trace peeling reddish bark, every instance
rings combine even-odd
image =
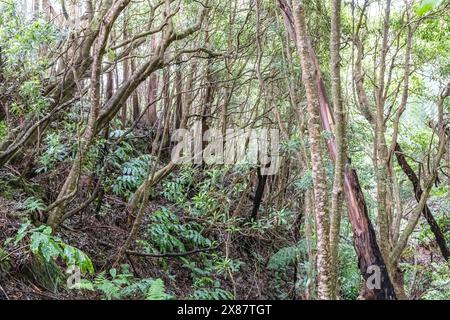
[[[381,290],[372,290],[365,288],[365,295],[373,299],[396,299],[396,295],[388,274],[387,268],[376,240],[376,235],[368,214],[367,208],[362,190],[359,181],[357,173],[351,166],[349,160],[344,173],[344,193],[347,205],[349,219],[352,226],[354,246],[358,257],[358,263],[362,276],[366,281],[371,275],[367,271],[370,266],[379,266],[381,273]],[[318,71],[317,83],[319,95],[320,114],[324,130],[331,133],[333,121],[325,89],[324,83],[319,71],[317,61],[316,62],[316,68]],[[335,161],[336,155],[336,146],[334,137],[329,137],[326,141],[330,157]]]
[[[395,291],[392,284],[384,261],[377,243],[374,229],[369,217],[364,197],[356,171],[347,165],[344,175],[344,192],[347,205],[349,220],[352,226],[354,247],[358,257],[358,264],[361,274],[366,281],[374,274],[367,271],[372,266],[376,266],[380,269],[381,283],[380,288],[369,289],[365,284],[362,294],[367,299],[375,299],[379,300],[386,299],[396,299]],[[317,79],[317,87],[319,95],[319,102],[321,122],[324,130],[331,133],[334,120],[329,105],[324,83],[321,75],[317,57],[312,47],[310,47],[310,51],[311,57],[315,63]],[[279,6],[283,14],[286,27],[290,36],[295,42],[297,36],[294,28],[292,11],[286,0],[278,0]],[[336,146],[334,137],[330,136],[326,141],[329,154],[334,161],[336,157]]]

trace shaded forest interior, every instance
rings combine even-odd
[[[200,300],[221,299],[356,300],[450,299],[450,48],[450,2],[446,0],[147,0],[5,0],[0,2],[0,299],[143,299],[154,300],[185,299]]]

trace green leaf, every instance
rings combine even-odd
[[[441,0],[423,0],[420,4],[418,8],[416,10],[416,14],[420,16],[422,16],[435,8],[440,4]]]
[[[47,238],[45,242],[42,243],[41,248],[41,253],[45,260],[48,262],[53,259],[54,260],[60,256],[61,250],[58,244],[56,243],[51,239]]]
[[[72,265],[76,264],[76,262],[73,247],[69,246],[64,246],[64,251],[63,253],[65,261],[67,265]]]
[[[156,279],[152,284],[149,289],[146,299],[147,300],[164,300],[168,297],[165,293],[165,289],[163,281],[160,279]]]
[[[78,289],[80,290],[84,290],[95,291],[94,285],[88,280],[84,279],[81,279],[80,283],[78,285]]]
[[[17,232],[17,234],[15,238],[10,238],[6,239],[5,244],[6,246],[14,240],[14,245],[16,245],[30,232],[27,230],[31,224],[28,220],[26,223],[23,223]]]
[[[40,245],[46,241],[47,241],[47,236],[41,233],[36,233],[36,232],[31,235],[30,243],[30,247],[31,251],[35,254],[38,254],[39,252]]]
[[[82,273],[87,273],[93,274],[94,272],[94,268],[91,259],[84,253],[80,250],[74,247],[75,255],[78,267],[80,268]]]
[[[47,226],[43,229],[42,233],[47,235],[51,235],[52,231],[51,227]]]

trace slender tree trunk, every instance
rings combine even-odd
[[[258,212],[261,204],[267,180],[267,175],[262,175],[261,172],[261,168],[257,167],[257,187],[255,191],[255,194],[253,202],[253,207],[251,217],[254,220],[256,220],[258,216]]]
[[[384,23],[382,44],[380,62],[380,67],[378,75],[378,83],[376,103],[377,104],[375,144],[376,148],[375,165],[377,181],[377,200],[378,222],[380,238],[380,248],[384,258],[387,263],[389,269],[389,263],[388,259],[390,251],[390,247],[389,225],[388,218],[390,209],[387,204],[388,180],[388,152],[385,137],[386,128],[384,110],[385,101],[384,97],[385,81],[384,81],[388,48],[388,39],[390,24],[390,11],[391,1],[387,0],[385,3]]]
[[[36,18],[39,16],[40,6],[40,0],[33,0],[32,3],[32,7],[33,17]]]
[[[304,8],[303,1],[296,1],[294,17],[294,22],[297,34],[297,39],[302,70],[302,77],[305,88],[308,106],[307,107],[309,118],[308,123],[308,127],[312,165],[314,195],[315,201],[315,213],[317,229],[317,248],[318,296],[319,299],[331,299],[331,292],[329,246],[329,215],[327,199],[328,200],[325,168],[321,145],[320,117],[319,110],[319,101],[316,84],[316,74],[309,50],[309,41],[306,29]]]
[[[138,88],[135,88],[137,89],[133,91],[132,98],[132,108],[133,122],[135,122],[139,119],[140,115],[139,97]],[[135,60],[131,58],[130,65],[131,74],[134,74],[136,68],[135,65]]]
[[[175,116],[175,125],[174,129],[179,129],[181,124],[181,120],[183,115],[182,94],[183,81],[182,76],[181,67],[181,59],[180,55],[177,59],[176,69],[175,74]]]
[[[157,73],[153,73],[149,78],[148,90],[147,95],[147,103],[150,107],[148,108],[146,120],[149,126],[154,126],[157,121],[157,104],[156,104],[158,89],[158,83],[159,79]],[[156,37],[152,37],[151,44],[152,52],[155,52],[156,48]]]
[[[331,62],[332,91],[333,105],[333,111],[335,122],[334,128],[336,147],[336,157],[334,169],[335,170],[332,197],[330,236],[331,281],[332,287],[331,292],[332,298],[336,299],[338,295],[338,277],[339,261],[338,257],[340,234],[340,227],[343,197],[343,185],[344,169],[346,160],[345,151],[345,117],[343,107],[341,88],[340,63],[340,22],[341,0],[332,0],[331,25],[331,38],[330,42]]]
[[[445,260],[449,261],[450,255],[450,251],[447,245],[445,237],[442,231],[434,217],[429,207],[425,204],[423,208],[422,213],[429,225],[431,230],[435,237],[436,241]],[[398,162],[403,171],[406,175],[410,181],[412,183],[416,200],[419,202],[421,198],[423,193],[418,176],[410,166],[405,157],[402,149],[397,142],[395,149],[395,153]]]
[[[306,299],[311,300],[315,297],[315,292],[314,288],[316,283],[314,275],[315,257],[313,250],[313,239],[314,221],[314,217],[313,213],[314,211],[314,207],[313,196],[311,190],[307,190],[305,193],[305,212],[304,216],[305,222],[305,238],[308,256],[308,265],[307,274],[308,280],[305,292],[306,296]]]
[[[152,144],[152,154],[155,155],[158,153],[159,144],[160,139],[164,140],[161,142],[163,146],[162,148],[164,149],[168,148],[169,144],[170,144],[169,140],[170,124],[170,114],[171,116],[170,107],[170,76],[168,68],[164,68],[163,72],[162,97],[162,114],[157,133],[153,143]]]
[[[369,218],[367,208],[356,171],[347,165],[345,170],[344,179],[344,193],[347,204],[349,220],[352,226],[354,245],[358,258],[358,264],[361,274],[366,281],[371,279],[373,268],[379,268],[381,280],[381,288],[369,288],[366,283],[363,289],[362,296],[366,299],[396,299],[395,292],[389,277],[388,271],[376,240],[376,236],[371,222]],[[318,75],[317,84],[319,92],[320,115],[322,122],[323,129],[329,132],[332,132],[331,125],[334,121],[331,115],[323,81],[320,75],[320,69],[314,51],[310,48],[311,57],[314,59],[316,71]],[[291,9],[286,0],[277,0],[283,14],[287,30],[290,36],[293,40],[297,40],[297,33],[294,27],[293,16]],[[329,138],[327,141],[328,150],[331,158],[335,160],[336,154],[336,147],[333,139]],[[298,44],[296,50],[300,50]]]
[[[127,105],[128,100],[124,100],[122,108],[121,106],[121,113],[120,117],[122,124],[123,127],[126,127],[127,121],[128,106]],[[129,73],[130,66],[129,59],[125,58],[122,65],[123,65],[123,82],[121,83],[125,83],[128,81],[129,77]],[[128,21],[126,13],[124,18],[123,25],[123,41],[128,40]]]

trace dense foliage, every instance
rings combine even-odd
[[[387,299],[450,299],[449,247],[450,243],[450,74],[450,2],[433,0],[351,1],[250,0],[240,1],[201,0],[101,1],[7,1],[0,1],[0,299],[50,298],[139,299],[378,299],[380,292],[367,286],[369,271],[363,260],[364,255],[382,262],[383,286],[394,291]],[[278,130],[280,164],[275,174],[263,174],[273,162],[253,163],[251,155],[227,163],[227,140],[218,143],[225,152],[225,161],[212,163],[190,161],[180,164],[174,160],[179,129],[193,133],[201,122],[200,136],[209,130],[223,139],[228,130],[252,130],[262,137],[261,129]],[[189,150],[213,144],[213,140],[188,141]],[[251,140],[240,140],[235,148],[251,146]],[[374,232],[374,242],[360,243]],[[272,136],[259,143],[259,147],[275,140]]]

